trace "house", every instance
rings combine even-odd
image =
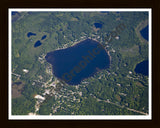
[[[26,69],[23,69],[24,74],[25,73],[28,73],[30,71]]]
[[[42,100],[45,100],[45,97],[43,97],[40,95],[35,95],[35,97],[34,98]]]

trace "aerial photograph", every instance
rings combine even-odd
[[[11,35],[11,40],[10,44],[11,50],[11,69],[10,73],[11,77],[10,92],[10,111],[12,116],[21,116],[25,115],[30,116],[66,116],[64,115],[75,116],[79,115],[82,116],[116,116],[120,115],[135,116],[149,116],[149,60],[149,47],[151,42],[149,42],[149,11],[109,11],[92,10],[88,11],[79,10],[81,11],[68,11],[64,10],[58,11],[45,11],[28,10],[15,10],[10,11]]]

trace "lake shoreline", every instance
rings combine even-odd
[[[100,43],[96,40],[93,40],[89,38],[79,42],[72,46],[67,48],[64,48],[52,51],[47,53],[46,57],[45,57],[48,63],[50,63],[52,66],[52,71],[53,75],[57,77],[59,79],[64,81],[68,84],[71,85],[75,85],[79,84],[86,79],[93,76],[97,73],[108,68],[110,68],[111,61],[111,57],[109,51]],[[65,63],[70,66],[65,68],[65,65],[62,63]],[[72,56],[71,58],[67,58],[65,57],[70,57],[68,56]],[[93,60],[92,62],[93,64],[90,63],[91,60]],[[76,53],[72,53],[72,49],[74,52]],[[77,51],[79,51],[79,54],[77,54]],[[65,51],[63,51],[67,49],[69,50]],[[84,54],[87,52],[89,54]],[[76,58],[76,54],[78,55]],[[88,68],[85,67],[88,66]],[[58,64],[60,63],[61,65]]]
[[[135,31],[138,37],[142,43],[148,43],[150,41],[145,40],[141,34],[140,31],[145,28],[148,24],[148,20],[149,19],[145,20],[139,23],[135,29]]]

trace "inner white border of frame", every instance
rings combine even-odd
[[[131,9],[127,8],[125,9],[121,8],[117,9],[111,9],[100,8],[102,9],[97,8],[87,9],[88,8],[81,9],[83,8],[78,9],[74,8],[75,9],[66,8],[50,9],[40,8],[36,9],[32,8],[28,9],[29,8],[23,9],[25,8],[9,8],[8,11],[8,22],[9,28],[8,32],[9,42],[8,48],[9,52],[9,68],[8,66],[9,72],[9,77],[8,82],[9,80],[8,90],[8,94],[9,98],[8,103],[8,119],[11,120],[53,120],[140,120],[151,120],[152,118],[152,87],[151,83],[152,81],[151,77],[152,71],[151,66],[152,68],[152,54],[151,56],[152,50],[152,38],[151,34],[152,28],[152,21],[151,17],[152,13],[152,9],[150,8],[143,8]],[[95,115],[71,115],[63,116],[61,115],[50,115],[52,116],[46,115],[47,116],[39,115],[24,115],[20,116],[16,115],[11,115],[11,49],[11,42],[12,32],[11,27],[12,29],[11,15],[12,17],[11,12],[14,11],[24,11],[45,12],[56,12],[54,11],[63,12],[91,12],[106,11],[110,11],[115,12],[113,11],[126,12],[140,12],[147,11],[149,14],[149,115]]]

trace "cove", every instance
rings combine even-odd
[[[136,65],[135,72],[138,73],[142,74],[143,75],[148,76],[149,67],[149,63],[148,65],[149,61],[147,60],[145,60],[141,62]]]
[[[72,85],[76,85],[81,83],[81,81],[87,78],[92,76],[97,72],[104,69],[109,68],[110,62],[110,58],[107,52],[103,46],[98,42],[94,40],[88,39],[85,40],[75,45],[68,48],[49,52],[45,57],[46,61],[52,65],[52,71],[55,76],[59,79],[65,81],[67,84]]]
[[[148,25],[140,31],[141,34],[144,39],[148,41],[148,37],[149,35],[148,30],[149,26]]]

